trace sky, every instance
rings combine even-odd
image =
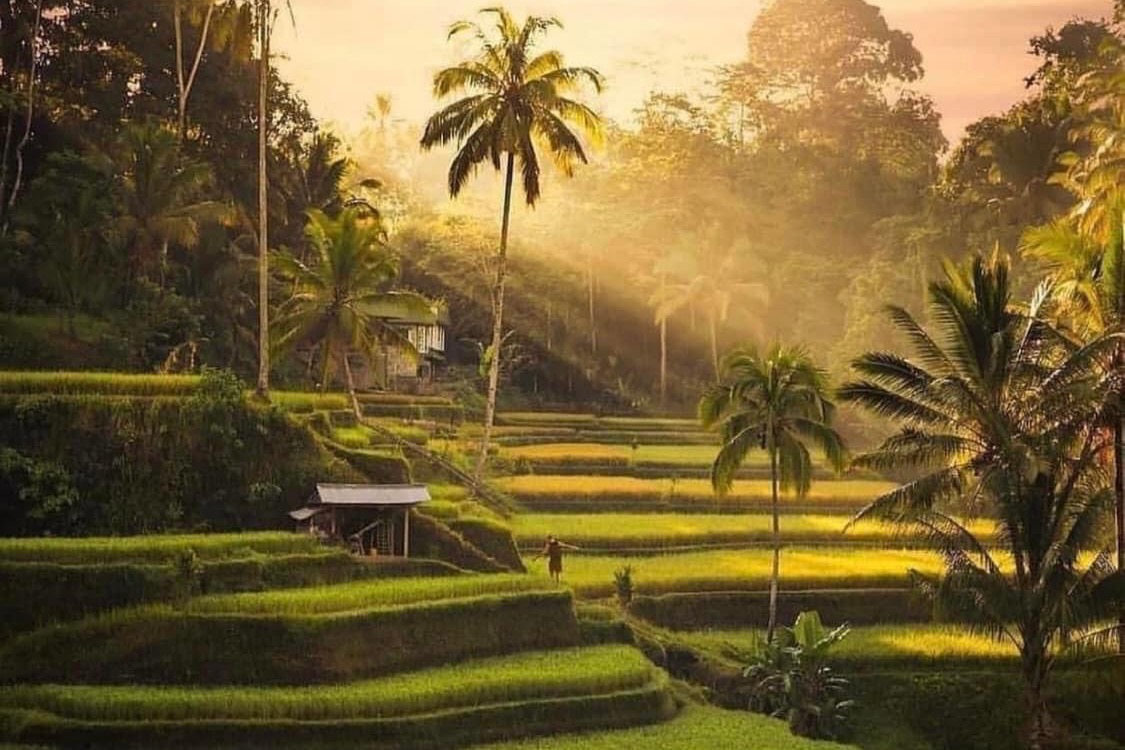
[[[275,41],[283,74],[296,85],[316,115],[352,131],[363,124],[366,111],[377,93],[390,93],[393,103],[392,118],[421,123],[435,107],[430,90],[433,73],[462,57],[463,49],[445,39],[451,22],[470,17],[493,0],[292,0],[296,26],[283,16]],[[562,50],[570,63],[596,67],[608,78],[608,89],[594,102],[604,114],[626,124],[647,94],[654,89],[693,93],[704,90],[714,67],[744,58],[747,33],[762,4],[757,0],[512,0],[504,4],[519,18],[528,13],[558,16],[566,26],[549,37],[551,46]],[[1028,51],[1028,38],[1077,16],[1100,18],[1112,14],[1112,0],[882,0],[879,4],[891,26],[910,32],[923,56],[926,76],[916,87],[935,98],[947,137],[955,143],[967,125],[983,115],[1001,112],[1024,96],[1022,81],[1037,65]]]

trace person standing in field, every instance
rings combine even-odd
[[[542,557],[546,557],[548,561],[548,569],[551,579],[556,583],[560,582],[562,570],[563,551],[576,551],[581,548],[561,542],[554,535],[548,535],[543,550],[534,559]]]

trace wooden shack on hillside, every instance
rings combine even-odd
[[[374,485],[348,484],[318,484],[305,507],[289,512],[290,517],[297,522],[299,531],[316,535],[327,540],[346,543],[356,555],[384,555],[408,557],[410,548],[410,509],[430,499],[427,487],[421,484],[396,484]]]

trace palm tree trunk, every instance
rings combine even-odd
[[[201,61],[215,7],[214,2],[210,2],[201,28],[200,37],[191,68],[185,81],[184,73],[181,10],[181,0],[175,0],[173,8],[176,52],[176,57],[178,120],[178,127],[181,140],[186,139],[186,121],[187,104]]]
[[[357,419],[362,419],[362,413],[356,393],[353,375],[349,361],[347,348],[345,346],[341,357],[345,374],[346,386],[348,391],[351,407]]]
[[[21,187],[24,168],[23,152],[30,140],[34,106],[35,78],[37,70],[39,39],[42,17],[42,0],[37,0],[35,8],[36,15],[30,47],[30,59],[25,124],[23,135],[15,148],[16,164],[16,170],[13,185],[8,201],[8,209],[14,208]]]
[[[720,374],[717,335],[717,322],[715,313],[712,309],[709,314],[709,330],[711,351],[713,367],[716,379],[719,379]]]
[[[660,320],[660,361],[659,390],[660,404],[662,407],[666,405],[667,363],[667,319],[665,318]]]
[[[267,150],[267,101],[269,72],[270,0],[261,0],[259,24],[260,46],[258,120],[259,130],[258,146],[259,168],[258,180],[259,201],[259,255],[258,272],[259,292],[258,296],[259,320],[259,368],[256,391],[261,398],[268,397],[270,364],[269,345],[268,275],[268,203]]]
[[[504,295],[506,278],[506,258],[510,220],[511,199],[514,173],[514,153],[509,152],[507,160],[503,209],[501,238],[497,264],[494,296],[495,303],[485,418],[482,435],[481,447],[475,473],[475,481],[481,482],[486,468],[492,428],[495,416],[496,400],[498,390],[503,326]]]
[[[770,460],[771,485],[772,541],[772,564],[769,593],[767,635],[767,642],[772,642],[777,623],[777,604],[780,569],[780,546],[778,474],[777,448],[775,439],[772,415],[770,415],[768,426],[767,444]]]
[[[1116,561],[1118,570],[1125,570],[1125,415],[1121,415],[1116,421],[1114,427],[1115,494]],[[1125,608],[1119,613],[1118,646],[1118,654],[1125,654]]]
[[[595,278],[593,268],[592,253],[587,253],[587,270],[588,302],[590,325],[591,351],[596,354],[598,349],[597,342],[597,332],[595,302]]]

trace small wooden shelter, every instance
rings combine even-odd
[[[330,540],[347,542],[354,553],[364,555],[384,555],[408,557],[410,544],[410,509],[430,499],[427,486],[419,484],[395,484],[373,485],[345,484],[318,484],[306,506],[288,513],[298,524],[298,530]]]

